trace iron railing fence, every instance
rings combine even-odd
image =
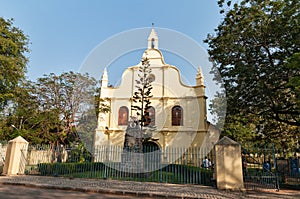
[[[244,184],[246,189],[275,189],[279,190],[279,182],[275,152],[274,145],[270,144],[268,145],[264,145],[249,143],[251,144],[242,144],[242,162],[243,168]]]
[[[276,159],[277,167],[279,178],[279,183],[285,185],[297,186],[299,189],[300,185],[300,160],[298,157],[300,156],[293,156],[295,157],[285,158],[280,157]]]
[[[212,179],[214,158],[211,149],[193,147],[187,148],[175,148],[167,147],[157,152],[152,148],[144,149],[144,169],[142,174],[138,175],[133,171],[121,172],[125,168],[121,164],[121,160],[123,149],[119,146],[101,146],[97,147],[91,152],[84,152],[77,148],[66,146],[40,145],[29,145],[26,160],[26,166],[25,170],[26,174],[43,175],[57,175],[73,177],[98,178],[129,179],[133,180],[162,182],[179,183],[208,184],[212,184]],[[252,144],[242,144],[243,156],[243,163],[246,159],[246,171],[244,167],[244,175],[245,187],[249,189],[270,188],[279,189],[279,184],[290,184],[300,186],[299,151],[291,151],[276,149],[271,144],[263,146]],[[206,155],[210,159],[212,166],[209,170],[202,168],[202,160]],[[7,142],[3,142],[1,151],[2,168],[5,160],[5,151]],[[268,167],[266,163],[270,163]]]
[[[26,174],[37,175],[44,175],[85,178],[101,178],[106,179],[108,178],[122,180],[147,181],[157,182],[203,184],[212,186],[212,175],[214,158],[211,150],[198,147],[191,148],[167,147],[163,150],[158,150],[149,146],[145,146],[142,154],[134,153],[124,153],[122,146],[100,146],[95,148],[92,158],[83,158],[79,153],[77,158],[74,155],[70,158],[72,151],[65,148],[57,148],[57,149],[29,147],[30,149],[27,158]],[[202,162],[206,155],[213,165],[209,168],[201,168]]]

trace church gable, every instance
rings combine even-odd
[[[150,67],[152,71],[150,76],[151,80],[151,84],[153,88],[151,94],[154,96],[150,99],[151,103],[151,109],[149,109],[149,114],[151,124],[156,126],[157,133],[153,136],[161,144],[163,132],[173,133],[182,132],[186,133],[197,134],[197,138],[200,145],[207,130],[206,115],[206,99],[204,89],[203,79],[201,71],[196,74],[196,81],[202,85],[188,86],[182,83],[179,70],[174,66],[166,64],[164,61],[163,55],[158,48],[158,36],[153,28],[148,38],[148,47],[141,57],[147,57],[150,63]],[[102,144],[101,139],[105,139],[105,132],[106,126],[112,133],[111,138],[116,143],[123,143],[125,130],[130,116],[135,116],[131,108],[133,104],[132,98],[136,89],[134,80],[138,80],[139,68],[141,61],[138,65],[127,68],[124,72],[119,87],[108,87],[107,84],[109,75],[106,70],[102,78],[102,82],[100,98],[107,99],[112,111],[101,115],[101,122],[98,122],[98,126],[95,137],[100,139],[95,141]],[[172,138],[168,138],[171,143]]]

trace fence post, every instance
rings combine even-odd
[[[236,142],[225,136],[215,145],[215,170],[217,186],[218,189],[242,190],[244,189],[243,178],[242,167],[241,148],[240,144]]]
[[[9,175],[24,174],[26,162],[28,143],[23,137],[19,136],[18,137],[14,139],[9,141],[8,144],[6,152],[4,168],[3,169],[3,174],[5,175]]]

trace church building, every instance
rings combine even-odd
[[[148,58],[151,70],[151,84],[153,88],[151,92],[152,96],[149,112],[152,124],[157,128],[148,142],[152,145],[164,151],[169,147],[182,147],[186,148],[193,147],[200,147],[205,145],[205,140],[209,132],[216,129],[211,129],[207,118],[207,112],[204,79],[200,67],[195,75],[196,83],[194,86],[186,85],[182,82],[179,69],[175,66],[165,63],[163,55],[159,48],[159,41],[156,31],[152,29],[148,38],[148,46],[141,58]],[[138,79],[139,67],[143,62],[127,68],[124,72],[119,86],[115,87],[109,86],[109,75],[106,69],[104,70],[101,81],[101,87],[100,96],[110,108],[110,112],[104,113],[99,113],[97,127],[94,139],[94,147],[103,146],[123,146],[126,129],[131,115],[134,116],[131,107],[133,104],[133,97],[136,90],[136,80]],[[101,158],[94,157],[100,161]]]

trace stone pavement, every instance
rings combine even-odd
[[[229,199],[235,199],[239,198],[241,199],[248,198],[252,199],[256,198],[261,199],[285,198],[290,199],[300,198],[300,191],[292,190],[281,190],[277,192],[274,190],[262,191],[254,191],[238,192],[219,190],[213,187],[197,185],[185,185],[161,183],[141,182],[109,180],[95,179],[84,179],[78,178],[72,179],[68,178],[56,177],[34,176],[23,175],[21,176],[0,176],[0,184],[13,185],[19,185],[51,189],[73,190],[76,191],[92,192],[118,194],[126,194],[138,196],[146,196],[156,198],[174,198],[191,199],[198,198]]]

